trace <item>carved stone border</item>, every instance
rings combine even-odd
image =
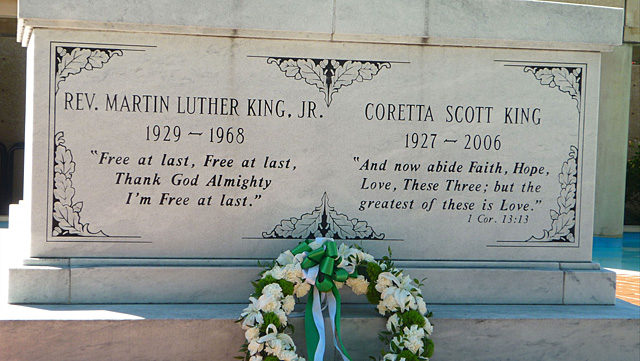
[[[385,233],[376,233],[370,225],[365,221],[354,218],[349,218],[347,215],[337,212],[334,207],[329,205],[327,193],[325,192],[322,197],[321,204],[312,211],[301,216],[284,219],[269,232],[263,232],[262,238],[280,238],[303,239],[319,237],[325,237],[344,240],[381,240],[385,238]]]
[[[370,80],[379,73],[382,68],[391,68],[391,62],[383,61],[347,60],[304,58],[273,57],[267,57],[267,64],[276,64],[283,73],[288,77],[297,80],[304,80],[307,84],[315,86],[324,96],[325,104],[329,107],[333,99],[333,95],[337,93],[340,88],[352,85],[355,82],[362,82],[366,80]]]
[[[561,189],[557,202],[558,208],[550,210],[551,225],[549,229],[544,229],[541,237],[532,236],[526,241],[551,242],[562,242],[575,243],[575,231],[577,196],[578,149],[576,145],[571,145],[568,159],[563,163],[558,179]],[[583,87],[583,67],[561,67],[533,65],[523,67],[523,72],[531,72],[540,84],[555,88],[571,96],[576,102],[579,121],[581,114],[581,91]]]

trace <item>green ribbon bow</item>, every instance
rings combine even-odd
[[[320,292],[326,293],[331,292],[335,300],[335,319],[331,320],[335,326],[334,344],[337,340],[336,346],[343,356],[343,359],[351,360],[345,349],[340,336],[340,314],[341,298],[335,282],[345,282],[349,277],[358,278],[356,270],[351,275],[347,270],[338,267],[342,260],[338,255],[336,243],[331,239],[326,239],[321,247],[313,250],[309,245],[313,240],[306,240],[302,242],[291,251],[295,255],[307,252],[307,256],[301,264],[302,268],[307,270],[316,266],[320,267],[315,282],[315,288]],[[314,293],[316,292],[310,292],[308,298],[305,313],[305,332],[307,340],[307,345],[308,359],[311,361],[322,361],[323,350],[317,350],[320,344],[324,345],[324,326],[317,325],[314,319],[314,301],[318,306],[321,300],[314,300]],[[323,318],[320,310],[319,318]],[[319,307],[316,307],[316,314]]]
[[[313,250],[309,247],[310,240],[307,240],[296,247],[292,252],[294,255],[307,251],[309,256],[300,264],[303,269],[309,269],[319,264],[319,272],[316,281],[316,286],[320,292],[327,292],[336,286],[334,281],[341,282],[345,282],[350,275],[346,270],[338,267],[342,259],[338,255],[336,243],[332,241],[326,241],[323,247]]]

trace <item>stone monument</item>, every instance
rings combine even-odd
[[[492,1],[490,6],[462,1],[366,2],[316,1],[293,7],[293,1],[185,2],[88,3],[30,0],[20,2],[20,40],[28,49],[26,172],[25,201],[13,211],[21,217],[23,228],[14,227],[15,241],[30,245],[22,265],[9,269],[9,302],[19,304],[245,303],[260,260],[270,259],[304,239],[322,236],[360,245],[380,258],[391,248],[399,265],[424,282],[426,302],[442,304],[614,304],[616,275],[591,262],[600,54],[620,43],[623,13],[620,9],[521,1]]]

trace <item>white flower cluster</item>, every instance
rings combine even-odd
[[[359,265],[365,262],[374,262],[375,260],[373,256],[362,251],[362,250],[352,247],[350,247],[345,244],[341,244],[338,248],[338,257],[340,257],[341,261],[338,267],[346,269],[349,273],[353,273],[353,270]]]
[[[385,270],[387,264],[379,263],[384,272],[379,274],[375,287],[380,294],[380,301],[377,307],[380,314],[389,316],[386,325],[387,331],[391,333],[390,352],[384,355],[383,361],[395,361],[428,360],[428,354],[427,343],[431,342],[427,338],[433,333],[433,327],[427,317],[428,311],[420,290],[412,279],[396,269]],[[409,351],[413,355],[407,355],[405,350]]]
[[[248,345],[247,349],[250,356],[250,361],[262,361],[265,356],[272,355],[283,361],[304,361],[304,359],[296,354],[296,347],[291,337],[284,332],[288,320],[287,316],[294,310],[295,300],[293,295],[284,295],[282,288],[279,283],[270,283],[262,288],[262,293],[258,298],[250,297],[250,305],[241,313],[242,328],[246,330],[245,335]],[[264,273],[262,278],[271,277],[276,280],[284,280],[292,284],[294,288],[294,294],[298,297],[306,296],[311,286],[303,280],[303,274],[299,259],[293,256],[289,250],[280,256],[273,267]],[[265,325],[265,313],[272,313],[276,315],[280,324],[278,327],[272,323]],[[261,333],[261,329],[266,330]]]
[[[370,290],[368,278],[373,279],[370,275],[359,275],[355,277],[357,267],[371,263],[379,266],[382,271],[378,276],[375,285],[375,290],[380,293],[380,301],[377,306],[379,313],[388,317],[387,330],[391,333],[390,352],[384,355],[384,361],[398,361],[427,360],[429,337],[434,330],[427,317],[427,308],[419,288],[410,278],[391,266],[389,262],[376,262],[372,256],[355,247],[351,247],[341,244],[338,248],[339,266],[352,275],[344,282],[357,295],[367,294]],[[295,304],[294,296],[299,298],[308,294],[312,286],[307,280],[300,264],[306,259],[306,253],[295,255],[290,251],[285,251],[277,258],[273,267],[263,273],[262,280],[270,278],[272,283],[263,286],[260,296],[249,298],[250,303],[241,315],[240,319],[247,343],[246,351],[250,361],[261,361],[268,356],[274,356],[283,361],[306,361],[296,354],[296,347],[291,337],[284,332],[288,322],[287,316],[293,311]],[[284,295],[280,279],[293,286],[293,295]],[[316,242],[312,242],[308,244],[313,250],[321,246]],[[341,288],[343,284],[335,281],[336,287]],[[267,317],[270,322],[265,325],[267,313],[272,315]],[[405,313],[411,313],[411,319],[407,318]],[[275,321],[273,315],[277,316],[279,321]],[[408,359],[407,351],[411,353]]]

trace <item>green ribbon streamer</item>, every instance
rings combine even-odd
[[[332,289],[333,294],[336,299],[336,323],[335,321],[337,339],[339,346],[346,357],[351,360],[350,356],[347,352],[342,341],[341,336],[340,326],[341,312],[341,297],[339,292],[337,288]]]
[[[311,361],[315,361],[313,359],[320,340],[320,336],[315,324],[313,317],[313,292],[309,292],[308,295],[307,302],[305,310],[305,331],[307,350],[307,359]]]
[[[322,247],[313,250],[309,245],[313,240],[305,240],[290,251],[295,255],[307,252],[307,257],[301,264],[302,269],[308,269],[319,265],[319,270],[315,286],[319,292],[327,292],[331,291],[336,300],[336,312],[335,321],[336,338],[341,349],[344,355],[351,361],[351,358],[346,351],[342,342],[340,330],[341,298],[335,282],[344,282],[350,277],[358,278],[356,269],[351,275],[344,269],[337,267],[342,260],[338,255],[336,243],[333,241],[325,241]],[[313,318],[313,292],[309,292],[305,312],[305,331],[307,342],[308,360],[313,361],[320,337]]]

